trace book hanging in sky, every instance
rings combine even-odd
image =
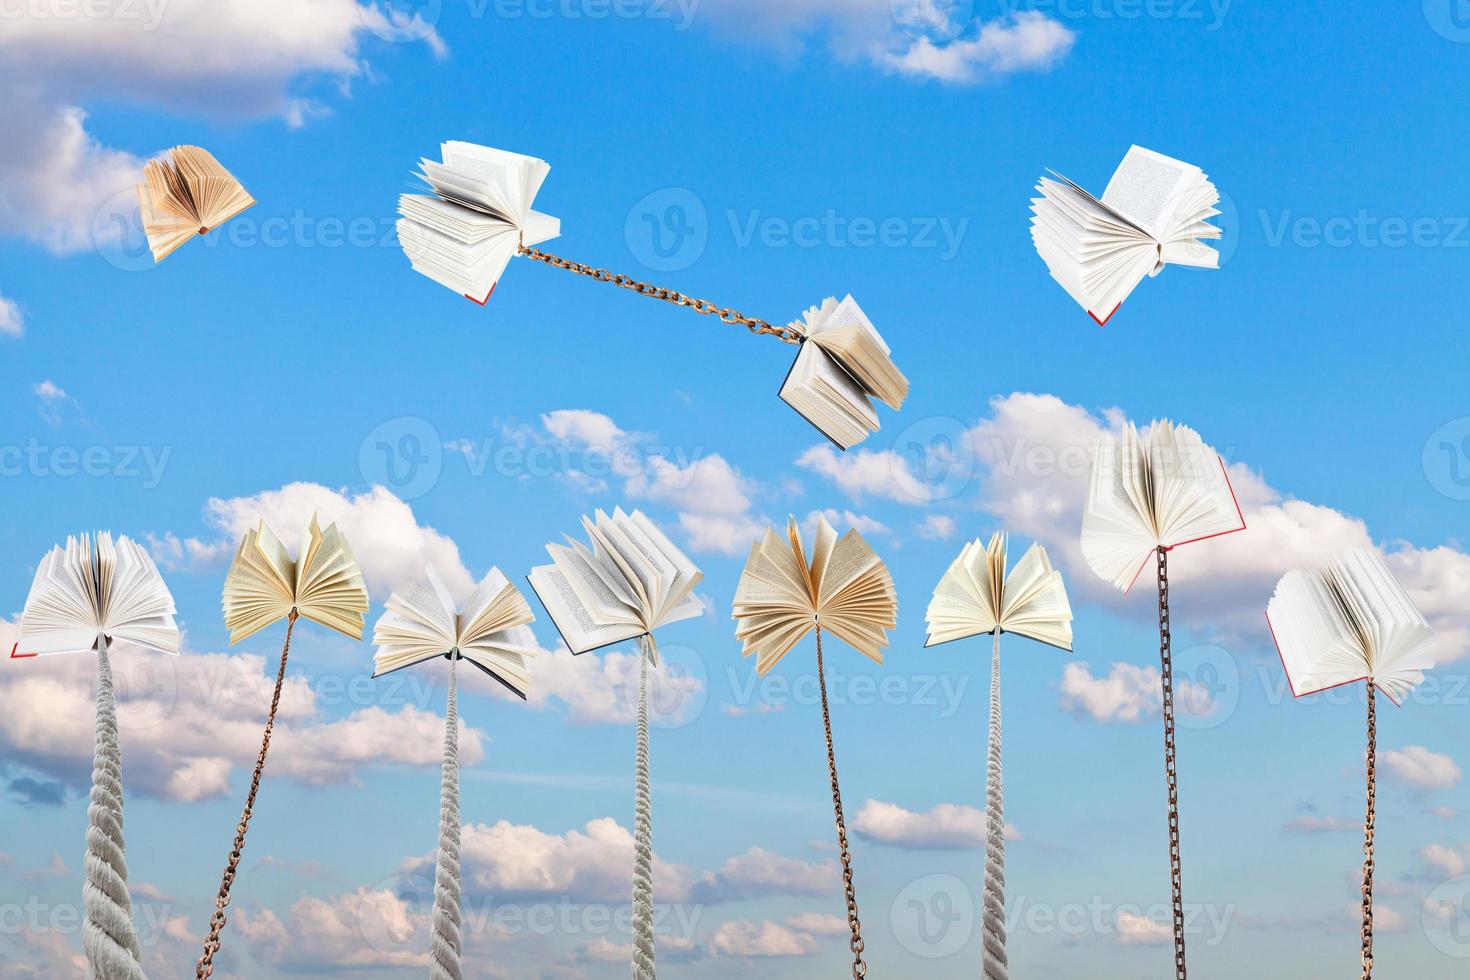
[[[1027,637],[1070,652],[1073,648],[1072,613],[1060,572],[1054,569],[1044,548],[1035,542],[1007,574],[1007,535],[997,531],[986,546],[977,539],[965,545],[936,587],[926,613],[928,632],[925,648],[999,630]]]
[[[313,514],[299,556],[294,561],[281,541],[263,521],[245,535],[227,574],[221,601],[233,645],[295,611],[305,618],[358,640],[362,636],[369,604],[363,576],[344,536],[333,522],[323,532]]]
[[[1316,569],[1289,571],[1279,582],[1267,610],[1267,620],[1295,697],[1299,697],[1359,681],[1368,681],[1396,703],[1423,679],[1423,672],[1435,666],[1430,656],[1437,642],[1427,622],[1375,551],[1351,551]]]
[[[581,518],[589,542],[585,544],[566,535],[566,545],[547,544],[552,564],[534,567],[527,578],[570,651],[578,654],[649,634],[660,626],[697,617],[704,608],[692,592],[704,575],[640,510],[627,514],[619,507],[610,515],[599,509],[592,518]]]
[[[1136,145],[1131,146],[1099,199],[1054,170],[1041,178],[1036,188],[1040,196],[1032,199],[1031,237],[1053,278],[1102,326],[1145,277],[1156,277],[1166,264],[1218,269],[1219,253],[1204,241],[1220,239],[1222,230],[1208,221],[1218,214],[1219,192],[1200,168]]]
[[[888,346],[850,294],[840,302],[831,296],[796,320],[782,325],[744,314],[739,310],[546,252],[534,246],[559,236],[560,220],[533,210],[532,204],[551,168],[541,159],[461,141],[442,143],[443,163],[422,158],[417,176],[434,192],[401,194],[397,230],[400,245],[416,272],[484,306],[511,259],[518,255],[698,313],[801,348],[780,389],[780,397],[844,451],[880,428],[873,398],[898,411],[908,393],[908,381],[894,364]]]
[[[1244,521],[1223,461],[1192,428],[1157,419],[1142,436],[1131,421],[1118,438],[1109,433],[1097,449],[1097,456],[1090,469],[1087,499],[1084,509],[1081,547],[1084,557],[1099,576],[1126,592],[1160,546],[1166,549],[1246,529]]]
[[[784,538],[768,527],[762,539],[753,544],[735,594],[732,615],[737,621],[736,637],[742,641],[742,655],[756,654],[758,674],[763,675],[819,624],[880,665],[888,633],[896,626],[897,598],[892,577],[885,564],[854,528],[839,537],[829,523],[819,514],[808,559],[795,518],[790,516]]]
[[[197,146],[181,145],[168,150],[166,158],[149,161],[145,166],[144,181],[137,186],[141,219],[149,247],[157,264],[194,236],[207,234],[256,203],[239,181],[206,150]]]
[[[392,594],[374,630],[376,677],[441,656],[459,655],[525,700],[530,683],[529,662],[540,650],[529,624],[535,619],[524,597],[499,570],[493,567],[459,608],[433,567],[427,566],[424,579],[412,582]]]
[[[830,296],[819,306],[808,309],[802,318],[789,326],[803,337],[799,352],[779,392],[783,400],[844,451],[881,427],[870,399],[875,398],[897,411],[908,394],[908,381],[892,361],[889,348],[850,294],[840,302]]]
[[[401,194],[397,230],[400,245],[416,271],[480,304],[485,304],[509,261],[523,245],[533,245],[559,237],[560,220],[530,208],[550,169],[549,164],[538,158],[461,141],[441,143],[441,162],[423,158],[416,176],[434,193]]]

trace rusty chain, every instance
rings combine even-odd
[[[231,888],[234,882],[258,791],[280,701],[292,634],[299,614],[294,607],[287,617],[288,625],[268,717],[247,798],[223,875],[211,921],[209,934],[204,943],[204,950],[196,968],[196,980],[207,980],[213,973],[213,958],[221,946],[220,937],[226,922],[225,910],[229,904]]]
[[[864,944],[853,882],[853,875],[837,772],[825,679],[822,649],[822,631],[819,621],[816,626],[817,664],[829,768],[839,847],[839,854],[842,866],[850,939],[849,947],[853,955],[852,977],[856,980],[866,977],[867,967],[863,957]]]
[[[1367,795],[1364,848],[1365,860],[1363,867],[1361,940],[1362,944],[1362,980],[1371,980],[1373,967],[1373,884],[1375,865],[1376,773],[1376,692],[1372,679],[1368,684],[1367,721],[1368,733],[1367,762]]]
[[[565,259],[532,247],[522,245],[517,249],[519,254],[555,267],[633,291],[640,295],[665,301],[707,315],[716,315],[725,323],[744,326],[753,334],[773,336],[787,344],[800,345],[804,336],[792,326],[777,326],[761,319],[747,316],[732,308],[720,307],[707,300],[690,297],[677,291],[636,280],[629,276]]]
[[[1157,550],[1157,577],[1158,583],[1162,706],[1164,729],[1165,767],[1168,796],[1168,828],[1170,853],[1176,980],[1186,980],[1187,975],[1184,930],[1184,912],[1183,908],[1175,728],[1175,711],[1168,597],[1167,549],[1161,545]]]

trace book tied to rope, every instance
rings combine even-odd
[[[1073,616],[1060,572],[1054,569],[1044,548],[1035,542],[1007,574],[1007,535],[997,531],[986,546],[977,539],[966,544],[937,585],[925,614],[928,631],[925,648],[999,630],[1033,639],[1070,652],[1073,646],[1071,623]]]
[[[440,656],[457,654],[525,700],[530,683],[529,662],[540,650],[529,625],[535,618],[523,595],[497,568],[493,568],[459,607],[432,566],[426,566],[424,578],[413,581],[391,595],[374,629],[375,678]]]
[[[559,237],[560,220],[532,209],[534,199],[550,170],[549,164],[538,158],[462,141],[441,143],[442,162],[422,158],[416,175],[433,193],[401,194],[398,207],[397,238],[415,271],[480,304],[485,304],[510,260],[522,245],[530,246]]]
[[[369,602],[363,575],[347,542],[333,522],[323,532],[314,514],[309,523],[298,558],[294,558],[264,521],[244,536],[228,571],[221,600],[232,645],[296,611],[305,618],[355,639],[362,639]]]
[[[1166,264],[1218,269],[1219,253],[1204,241],[1220,239],[1222,230],[1208,221],[1218,214],[1219,192],[1199,167],[1135,145],[1131,147],[1111,178],[1100,200],[1054,170],[1035,186],[1040,196],[1032,199],[1031,236],[1036,249],[1053,277],[1099,325],[1104,325],[1145,276],[1156,277]]]
[[[618,508],[610,515],[600,509],[582,521],[588,544],[565,535],[565,545],[550,543],[545,547],[553,563],[533,568],[527,578],[568,648],[578,654],[649,634],[658,627],[698,616],[704,607],[692,590],[703,579],[703,572],[639,509],[629,514]]]

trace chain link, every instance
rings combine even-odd
[[[1175,729],[1175,712],[1168,596],[1167,549],[1161,545],[1157,550],[1162,706],[1164,726],[1165,766],[1168,795],[1168,825],[1171,873],[1176,980],[1186,980],[1187,975],[1184,930],[1184,910],[1183,906]]]
[[[1368,730],[1367,765],[1367,796],[1364,849],[1365,859],[1363,868],[1361,941],[1362,945],[1362,980],[1371,980],[1373,968],[1373,884],[1375,865],[1376,775],[1376,691],[1371,678],[1368,684],[1367,724]]]
[[[777,326],[761,319],[747,316],[732,308],[720,307],[710,301],[687,296],[679,292],[636,280],[629,276],[565,259],[532,247],[521,245],[518,250],[519,254],[563,270],[569,271],[636,292],[640,295],[665,301],[707,315],[716,315],[725,323],[744,326],[753,334],[773,336],[788,344],[799,345],[803,340],[803,335],[791,326]]]
[[[196,967],[196,980],[205,980],[212,975],[214,957],[221,945],[220,937],[226,922],[225,910],[229,904],[231,888],[235,879],[254,805],[263,774],[263,770],[280,701],[291,639],[298,613],[293,607],[288,617],[288,625],[267,722],[244,809],[236,829],[236,833],[217,897],[209,934],[204,943],[204,951]]]
[[[863,958],[864,944],[853,882],[853,875],[837,772],[825,679],[822,649],[822,630],[819,622],[816,629],[817,664],[830,776],[840,856],[842,867],[850,937],[849,947],[853,955],[852,976],[855,980],[861,980],[867,975],[867,966]]]

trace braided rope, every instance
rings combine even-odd
[[[1002,758],[1000,677],[1000,630],[998,626],[993,632],[993,644],[987,760],[988,764],[986,798],[987,837],[982,922],[982,980],[1008,980],[1008,960],[1006,951],[1005,888],[1005,860]]]
[[[293,630],[299,614],[294,607],[287,618],[288,625],[267,721],[247,798],[222,878],[209,933],[205,940],[203,953],[196,967],[196,980],[205,980],[213,973],[213,959],[220,947],[220,937],[227,920],[225,911],[229,904],[231,891],[237,872],[260,784],[281,696]]]
[[[1373,949],[1373,884],[1375,865],[1376,778],[1376,691],[1371,678],[1368,685],[1367,721],[1367,800],[1366,807],[1362,896],[1362,921],[1361,934],[1362,980],[1371,980],[1374,962]]]
[[[538,249],[522,245],[518,250],[519,254],[555,267],[633,291],[640,295],[665,301],[705,315],[716,315],[725,323],[744,326],[753,334],[773,336],[789,344],[800,345],[803,335],[791,326],[777,326],[758,318],[747,316],[732,308],[720,307],[710,301],[687,296],[677,291],[639,281],[623,274],[614,274],[607,270],[559,257]]]
[[[829,768],[840,857],[842,868],[850,938],[849,947],[853,955],[852,976],[857,980],[866,977],[867,967],[863,957],[864,944],[853,882],[853,875],[835,757],[829,707],[825,679],[820,621],[815,628],[818,674]]]
[[[431,980],[462,980],[461,959],[462,944],[461,935],[461,833],[459,799],[459,746],[457,700],[457,651],[451,651],[442,768],[440,824],[436,867],[432,924],[430,974]]]
[[[633,980],[655,980],[655,943],[653,897],[651,797],[649,767],[648,686],[648,669],[650,658],[654,655],[651,635],[642,639],[640,655],[639,694],[637,714],[635,798],[635,852],[632,905],[633,952],[631,973]]]
[[[141,953],[132,918],[124,844],[122,774],[113,679],[105,636],[99,635],[97,645],[97,693],[94,762],[86,838],[82,944],[86,955],[89,980],[146,980],[140,963]]]
[[[1165,769],[1168,794],[1168,828],[1169,832],[1176,980],[1187,980],[1184,927],[1185,923],[1182,894],[1182,878],[1175,727],[1175,710],[1172,669],[1171,638],[1168,598],[1167,549],[1161,545],[1157,552],[1157,573],[1159,605],[1162,711],[1164,725]]]

